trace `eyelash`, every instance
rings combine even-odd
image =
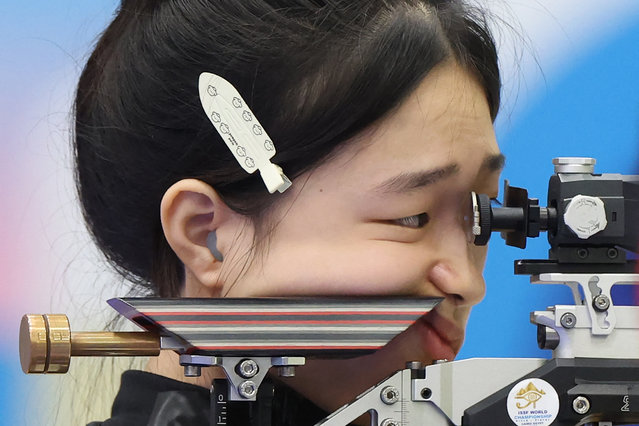
[[[423,228],[429,221],[429,217],[427,213],[422,213],[420,214],[406,217],[394,220],[393,223],[402,226],[416,229]]]
[[[392,223],[401,226],[415,229],[419,229],[427,225],[429,221],[429,217],[427,213],[419,213],[421,214],[401,218],[392,221]],[[497,207],[501,207],[502,203],[495,197],[490,199],[492,205]]]

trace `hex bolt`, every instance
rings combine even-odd
[[[238,392],[243,398],[250,399],[254,397],[257,393],[257,385],[252,381],[248,380],[243,382],[238,386]]]
[[[608,258],[612,259],[616,259],[617,258],[619,253],[617,249],[615,248],[610,248],[607,250],[607,254]]]
[[[588,399],[586,397],[582,396],[577,396],[573,401],[572,406],[574,411],[578,414],[582,415],[587,413],[590,409],[590,403]]]
[[[605,295],[600,294],[594,297],[592,302],[594,309],[600,312],[603,312],[609,309],[610,305],[610,299]]]
[[[581,259],[585,259],[588,257],[589,253],[589,251],[585,248],[581,248],[577,250],[577,256]]]
[[[244,359],[237,364],[236,368],[236,372],[242,377],[247,379],[255,376],[259,372],[259,368],[257,364],[254,360],[250,359]]]
[[[388,405],[391,405],[395,403],[399,400],[399,392],[397,388],[393,386],[387,386],[382,389],[382,390],[380,394],[381,401]]]
[[[572,313],[570,312],[566,312],[561,316],[560,321],[561,325],[566,329],[570,329],[575,327],[576,325],[577,320],[576,316]]]
[[[380,426],[400,426],[400,424],[397,420],[391,419],[385,419],[381,422]]]

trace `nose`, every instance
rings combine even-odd
[[[429,271],[429,281],[450,298],[459,306],[471,306],[480,302],[485,294],[485,283],[483,277],[483,270],[486,253],[486,247],[478,247],[468,241],[467,230],[462,222],[441,224],[435,238],[436,246],[435,258]]]

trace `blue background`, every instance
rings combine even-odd
[[[543,206],[546,198],[548,179],[553,172],[552,158],[563,156],[593,157],[597,159],[595,171],[601,173],[636,174],[639,163],[639,55],[639,21],[636,21],[602,44],[593,46],[584,56],[575,60],[557,73],[546,76],[546,84],[539,90],[540,94],[529,100],[509,123],[500,117],[497,128],[498,139],[508,161],[502,176],[513,186],[528,188],[530,197],[539,198]],[[539,239],[529,239],[526,251],[506,246],[497,233],[491,239],[485,275],[487,283],[487,295],[484,301],[474,308],[469,325],[465,345],[457,358],[493,356],[510,357],[549,357],[551,352],[538,350],[536,342],[536,327],[529,323],[528,313],[534,310],[544,310],[546,306],[572,303],[570,292],[566,286],[530,285],[528,276],[513,276],[513,259],[547,258],[548,244],[544,233]],[[631,304],[634,298],[633,286],[613,287],[614,303]]]

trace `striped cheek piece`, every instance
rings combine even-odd
[[[185,343],[186,353],[225,356],[251,355],[280,356],[347,356],[372,352],[383,346],[422,316],[431,311],[442,299],[438,298],[386,298],[367,297],[363,298],[241,298],[195,299],[121,298],[109,300],[109,304],[124,316],[144,329],[158,333],[162,336],[175,338]]]

